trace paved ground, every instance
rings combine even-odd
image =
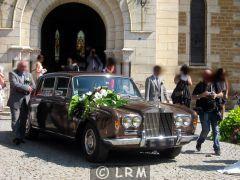
[[[10,129],[10,121],[6,120],[0,120],[0,179],[85,179],[89,179],[90,169],[94,165],[85,161],[79,151],[78,145],[68,141],[57,138],[43,136],[37,141],[27,141],[26,144],[17,147],[12,144],[12,135]],[[110,157],[105,165],[112,167],[121,166],[128,166],[132,167],[137,166],[144,166],[151,165],[151,179],[196,179],[207,180],[214,179],[240,179],[240,176],[236,176],[222,175],[215,170],[221,169],[228,165],[233,163],[240,159],[240,146],[230,145],[232,144],[222,143],[222,156],[219,157],[212,155],[212,143],[208,140],[203,147],[202,152],[197,154],[195,151],[195,144],[194,142],[184,147],[182,154],[173,160],[160,159],[157,154],[148,154],[144,153],[140,154],[134,153],[111,153]]]

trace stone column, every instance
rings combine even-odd
[[[104,51],[107,58],[112,57],[114,57],[113,51],[114,50],[108,49]]]
[[[124,48],[121,50],[105,50],[105,55],[106,53],[107,58],[110,57],[114,57],[116,60],[117,65],[116,66],[116,73],[120,75],[129,76],[131,75],[130,62],[131,64],[131,54],[132,54],[134,50],[130,48]]]
[[[131,76],[131,56],[134,50],[130,48],[123,48],[122,51],[122,75],[127,76]]]
[[[17,62],[21,60],[31,61],[30,60],[32,49],[28,46],[11,46],[8,51],[8,57],[9,61],[12,61],[12,68],[16,68]]]
[[[117,65],[116,66],[116,74],[121,75],[122,75],[122,50],[115,50],[113,51],[114,57],[116,60]]]

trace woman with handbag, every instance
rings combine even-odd
[[[190,88],[189,88],[192,84],[192,80],[190,75],[189,74],[190,70],[188,66],[187,65],[183,65],[180,69],[180,73],[177,75],[176,75],[174,80],[177,85],[176,86],[171,97],[174,104],[179,104],[184,105],[188,107],[190,107],[191,101],[191,97]]]

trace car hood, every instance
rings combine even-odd
[[[154,111],[159,112],[159,110],[158,105],[153,103],[144,101],[145,100],[140,100],[134,101],[130,100],[127,105],[126,105],[119,109],[121,109],[131,111],[137,112],[140,113],[144,113],[150,111]]]
[[[194,111],[184,106],[171,104],[161,103],[148,102],[143,100],[139,100],[135,101],[129,101],[129,103],[121,108],[119,109],[130,111],[141,113],[146,113],[148,112],[155,113],[160,111],[161,112],[177,114],[194,114]]]

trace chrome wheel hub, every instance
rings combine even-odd
[[[92,129],[88,129],[85,134],[85,139],[84,137],[85,141],[84,143],[85,145],[86,153],[89,155],[93,154],[96,146],[96,138],[93,130]]]
[[[25,129],[25,133],[29,133],[31,125],[30,126],[30,122],[29,117],[26,122]]]

